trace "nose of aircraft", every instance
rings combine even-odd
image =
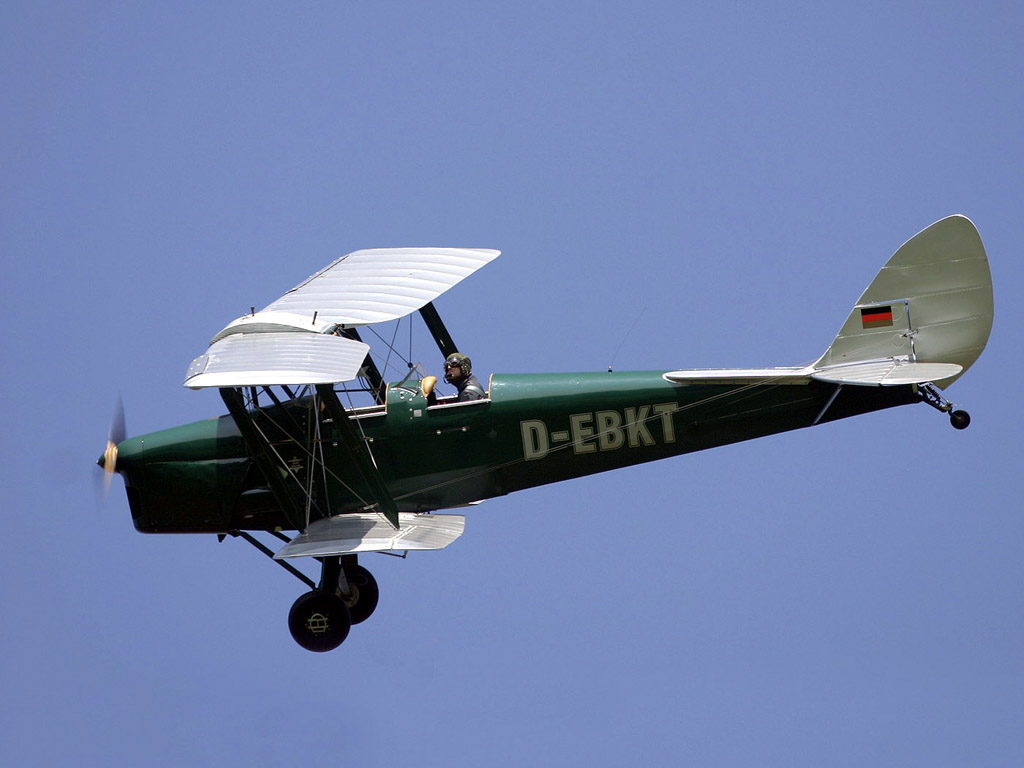
[[[118,456],[120,452],[120,444],[124,442],[126,437],[126,428],[124,408],[122,399],[118,396],[108,430],[108,438],[105,451],[97,463],[105,472],[108,478],[113,472],[118,471]]]
[[[138,438],[129,438],[117,443],[109,440],[106,449],[97,461],[97,465],[109,473],[115,472],[125,474],[141,463],[143,457],[144,449],[142,440]]]

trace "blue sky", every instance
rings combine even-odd
[[[60,4],[8,2],[0,12],[0,196],[6,372],[2,495],[6,534],[0,631],[0,737],[11,764],[280,764],[323,759],[354,765],[1007,765],[1024,763],[1024,522],[1019,495],[1021,450],[1020,361],[1024,57],[1019,43],[1024,13],[1013,3],[748,4],[604,3]],[[94,467],[119,392],[132,435],[222,413],[218,396],[181,387],[187,365],[228,320],[266,303],[341,254],[370,246],[435,245],[500,248],[503,256],[436,302],[451,332],[481,373],[659,368],[796,365],[824,351],[862,289],[901,242],[950,213],[970,215],[987,245],[995,284],[996,319],[988,350],[948,394],[973,414],[971,429],[957,433],[933,410],[915,406],[508,496],[471,510],[465,536],[444,552],[364,559],[381,584],[380,609],[333,654],[310,655],[293,644],[284,619],[303,586],[240,541],[136,534],[119,481],[102,511],[93,502]],[[421,348],[425,365],[439,367],[436,350]]]

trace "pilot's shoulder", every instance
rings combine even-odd
[[[466,384],[460,393],[459,400],[476,400],[485,398],[486,394],[476,378],[472,377]]]

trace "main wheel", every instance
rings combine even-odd
[[[355,565],[345,571],[345,575],[349,585],[351,596],[347,599],[343,598],[350,614],[352,624],[359,624],[371,616],[378,604],[379,592],[377,584],[371,573],[361,566]]]
[[[289,629],[294,640],[305,649],[314,652],[326,652],[338,647],[347,637],[352,623],[347,605],[340,597],[332,593],[320,590],[314,590],[299,597],[290,610],[288,620]]]
[[[966,429],[969,425],[971,420],[969,415],[966,411],[960,410],[955,410],[950,413],[950,420],[951,424],[954,428],[959,430]]]

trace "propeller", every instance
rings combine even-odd
[[[113,475],[116,471],[118,444],[124,441],[126,437],[126,431],[124,409],[122,398],[118,396],[108,432],[106,448],[102,457],[98,463],[103,468],[104,476],[103,488],[104,496],[108,493]]]

